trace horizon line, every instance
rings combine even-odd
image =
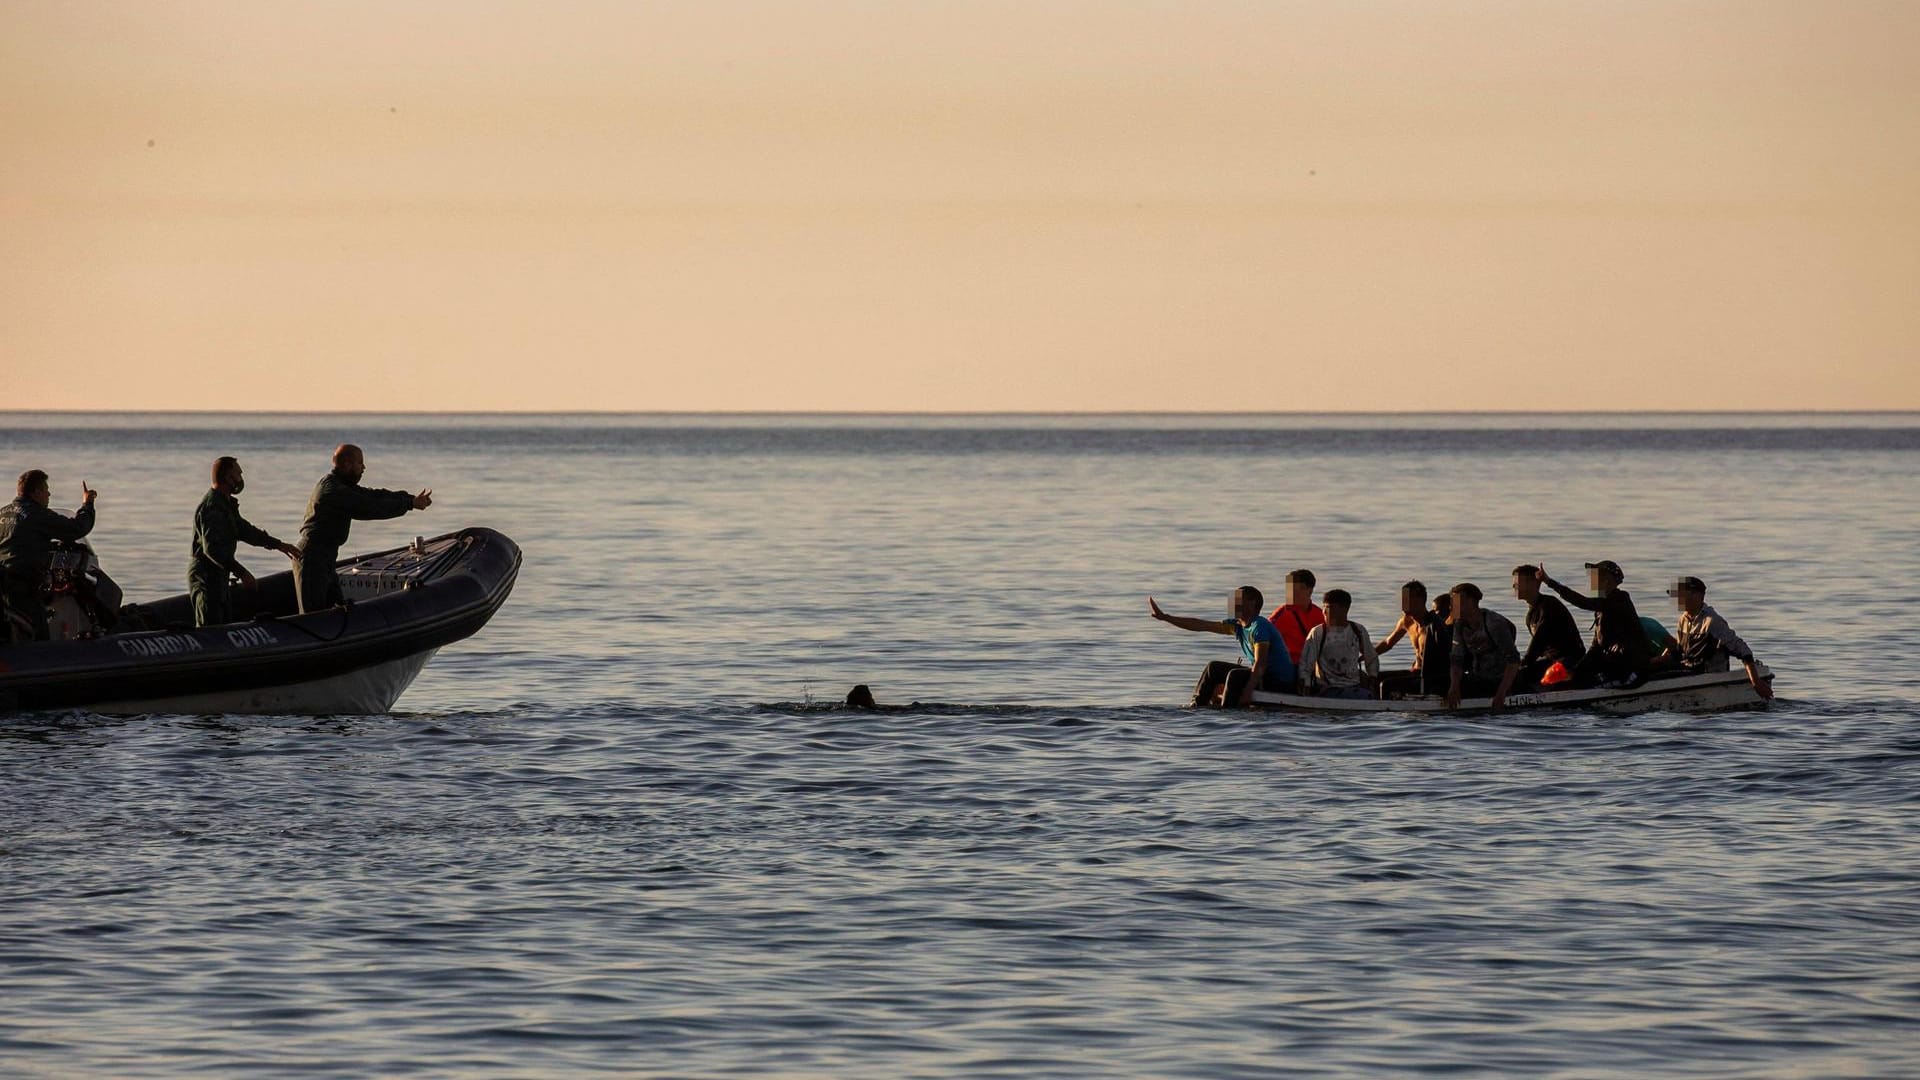
[[[1058,410],[1036,409],[979,410],[861,410],[595,409],[434,409],[408,410],[317,409],[38,408],[0,409],[0,416],[58,415],[63,416],[141,415],[245,416],[250,415],[360,416],[576,416],[873,417],[1136,417],[1169,416],[1177,417],[1474,416],[1878,416],[1920,415],[1920,407],[1883,409],[1817,408],[1783,409],[1498,409],[1426,410]]]

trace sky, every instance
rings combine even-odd
[[[1916,409],[1920,396],[1920,3],[1846,0],[1266,0],[887,0],[132,2],[0,2],[0,409],[998,411],[1363,411],[1517,409]]]

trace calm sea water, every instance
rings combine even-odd
[[[190,518],[212,456],[241,456],[251,520],[288,537],[335,441],[365,445],[371,485],[437,489],[428,513],[355,527],[354,551],[477,523],[502,529],[527,552],[519,589],[481,636],[444,651],[390,716],[336,718],[43,715],[0,718],[0,1075],[15,1076],[1455,1076],[1912,1076],[1920,1073],[1920,664],[1920,416],[837,417],[0,416],[0,473],[44,466],[69,509],[83,477],[102,491],[96,549],[132,598],[182,591]],[[1354,618],[1384,632],[1401,580],[1475,581],[1500,598],[1514,563],[1539,560],[1568,580],[1602,556],[1622,562],[1642,611],[1671,619],[1664,583],[1690,573],[1780,677],[1774,708],[1709,717],[1529,714],[1463,721],[1277,719],[1181,710],[1196,669],[1232,643],[1151,622],[1144,601],[1212,617],[1243,581],[1274,592],[1295,565],[1355,594]],[[867,716],[825,709],[856,681],[907,710]]]

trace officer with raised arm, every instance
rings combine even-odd
[[[318,482],[308,505],[301,530],[300,556],[296,562],[295,584],[301,613],[337,606],[343,600],[335,567],[342,547],[348,539],[352,521],[397,518],[412,510],[423,510],[432,505],[431,488],[415,494],[402,491],[362,488],[359,482],[365,471],[364,455],[360,447],[344,443],[333,452],[333,470]]]
[[[83,504],[71,517],[50,509],[49,474],[36,468],[19,475],[16,499],[0,508],[0,598],[4,599],[5,619],[0,624],[0,641],[46,641],[51,635],[42,588],[50,566],[54,542],[77,542],[89,533],[95,524],[94,502],[98,493],[82,482]]]

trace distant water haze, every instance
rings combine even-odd
[[[320,6],[273,3],[7,5],[0,64],[0,361],[10,408],[841,410],[1920,408],[1920,127],[1920,7],[1903,3],[972,3],[391,4],[352,0]]]

